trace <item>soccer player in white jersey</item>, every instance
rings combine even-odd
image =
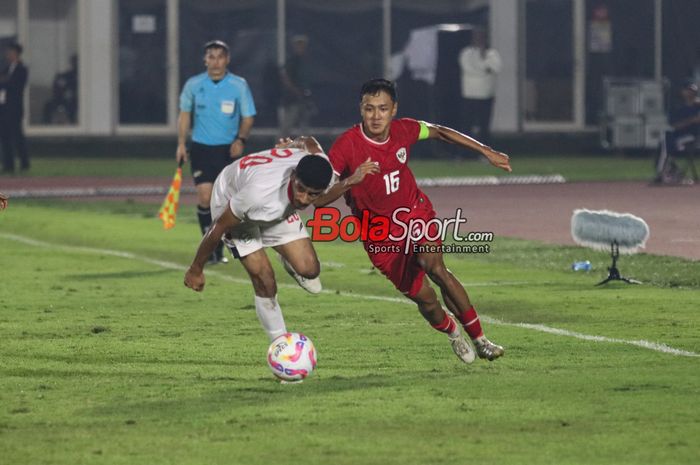
[[[270,340],[287,332],[283,316],[277,298],[277,286],[273,270],[264,248],[271,247],[281,255],[285,267],[306,290],[316,293],[320,291],[320,264],[312,243],[297,211],[305,208],[327,189],[332,179],[332,168],[320,145],[313,137],[301,137],[294,140],[281,141],[274,149],[251,154],[227,166],[215,180],[210,207],[215,222],[202,239],[192,263],[185,275],[184,284],[195,291],[202,291],[205,285],[204,266],[222,236],[249,274],[254,288],[256,313]]]

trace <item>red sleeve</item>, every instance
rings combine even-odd
[[[402,118],[395,120],[395,121],[400,129],[399,133],[400,135],[400,141],[402,144],[411,145],[417,142],[420,132],[420,124],[417,120],[410,118]]]
[[[334,173],[340,178],[344,177],[345,172],[348,166],[348,159],[352,151],[352,145],[349,137],[345,134],[343,134],[333,144],[328,154]]]

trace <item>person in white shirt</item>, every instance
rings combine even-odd
[[[483,144],[490,145],[490,125],[495,92],[496,75],[500,72],[502,66],[501,57],[497,51],[487,46],[487,37],[485,29],[475,28],[472,33],[472,44],[461,51],[459,57],[459,62],[461,70],[461,92],[463,100],[462,109],[463,119],[466,124],[466,131],[478,138]]]
[[[273,149],[248,155],[224,168],[214,182],[210,207],[214,222],[201,241],[193,261],[185,275],[184,284],[195,291],[202,291],[205,284],[203,268],[222,237],[227,246],[248,272],[254,288],[256,313],[270,340],[287,332],[277,297],[277,286],[273,270],[264,248],[271,247],[280,255],[286,270],[309,292],[317,293],[321,292],[319,259],[297,211],[305,208],[327,189],[333,177],[331,164],[314,137],[301,137],[293,141],[283,141]]]

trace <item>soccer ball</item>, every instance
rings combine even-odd
[[[313,344],[311,340],[303,334],[290,332],[282,335],[273,340],[268,350],[267,359],[268,364],[273,374],[279,378],[286,381],[292,381],[301,380],[310,375],[316,366],[316,352]]]

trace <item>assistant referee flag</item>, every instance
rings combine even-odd
[[[164,229],[170,229],[175,226],[176,216],[179,204],[180,191],[182,179],[182,164],[180,164],[177,169],[166,197],[159,211],[159,217],[163,222]]]

